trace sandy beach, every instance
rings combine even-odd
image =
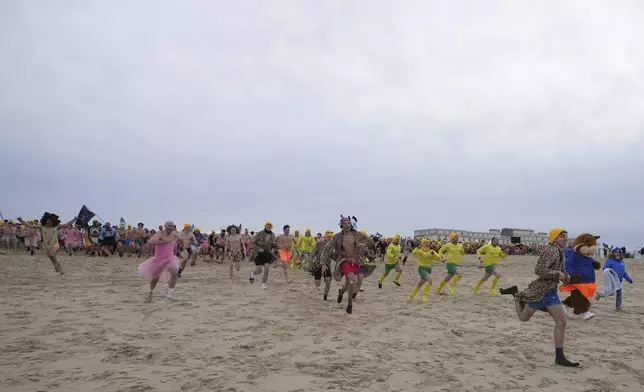
[[[394,287],[389,276],[382,290],[378,290],[375,275],[368,279],[350,317],[335,300],[338,284],[332,286],[333,301],[325,302],[314,291],[311,277],[302,271],[295,272],[295,282],[286,287],[280,270],[271,270],[268,291],[247,282],[248,262],[231,285],[227,265],[200,263],[186,270],[176,289],[178,300],[172,303],[163,297],[167,286],[161,283],[152,303],[143,303],[148,281],[136,276],[137,258],[96,258],[60,256],[67,275],[57,276],[45,256],[0,255],[0,310],[2,317],[0,332],[0,389],[4,392],[43,391],[116,391],[127,392],[160,391],[503,391],[634,391],[644,389],[644,306],[640,303],[644,290],[639,278],[644,275],[643,261],[627,260],[627,269],[635,281],[634,286],[624,282],[624,313],[614,313],[614,296],[594,304],[595,319],[585,322],[580,319],[568,322],[566,353],[570,359],[583,362],[580,369],[562,368],[554,365],[553,322],[547,314],[539,312],[529,323],[520,323],[514,315],[512,298],[488,295],[489,281],[475,298],[471,287],[482,273],[474,256],[465,256],[462,269],[464,275],[453,297],[432,294],[428,305],[408,304],[407,297],[417,276],[413,258],[406,265],[401,288]],[[503,262],[501,288],[513,283],[523,287],[533,278],[534,257],[513,257]],[[433,270],[435,282],[445,273],[441,265]]]

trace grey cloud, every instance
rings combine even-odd
[[[489,2],[330,2],[196,2],[180,7],[170,2],[87,2],[45,3],[10,2],[0,5],[0,48],[4,54],[0,69],[0,126],[3,136],[0,152],[6,160],[21,162],[1,179],[7,185],[0,208],[5,215],[39,215],[45,209],[71,216],[85,202],[106,219],[142,220],[151,225],[168,219],[192,221],[206,229],[240,221],[257,229],[267,219],[317,231],[336,227],[339,214],[354,213],[367,230],[408,235],[417,228],[442,226],[484,230],[506,226],[533,227],[541,231],[561,225],[573,232],[600,232],[608,242],[641,245],[643,208],[636,198],[643,186],[641,149],[644,145],[644,51],[639,49],[644,9],[640,2],[609,3],[596,1],[555,3],[495,1]]]

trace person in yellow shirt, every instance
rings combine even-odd
[[[382,289],[382,284],[385,278],[387,277],[391,270],[396,270],[396,276],[394,282],[395,285],[400,287],[401,286],[399,282],[402,274],[402,269],[400,266],[400,256],[401,252],[400,241],[400,235],[395,235],[392,240],[392,243],[387,247],[386,254],[386,258],[385,271],[379,280],[378,287]]]
[[[304,267],[308,265],[311,253],[315,245],[315,238],[311,234],[311,228],[306,228],[304,236],[300,236],[299,239],[298,252],[300,260],[300,266]]]
[[[292,247],[293,252],[293,256],[290,262],[290,267],[292,270],[298,261],[298,258],[300,254],[300,244],[301,238],[299,230],[295,230],[293,238],[294,236]]]
[[[416,295],[423,285],[427,284],[425,287],[421,303],[426,304],[428,300],[428,295],[432,285],[431,274],[433,262],[440,260],[440,256],[433,250],[429,248],[429,239],[421,239],[421,248],[415,248],[411,253],[417,258],[418,272],[421,279],[413,290],[409,297],[410,302],[413,302]]]
[[[493,237],[490,243],[484,245],[478,249],[476,254],[479,259],[484,255],[483,264],[485,271],[484,276],[474,285],[474,295],[477,295],[482,284],[494,274],[493,282],[490,288],[490,294],[496,295],[496,286],[501,276],[501,275],[496,268],[499,258],[504,258],[507,256],[501,249],[497,238]]]
[[[438,254],[442,259],[445,252],[447,255],[447,275],[439,285],[436,293],[441,294],[444,286],[453,278],[455,278],[449,286],[450,295],[454,295],[454,285],[461,279],[462,275],[458,270],[458,266],[460,262],[460,259],[465,253],[463,246],[459,242],[459,236],[455,233],[450,233],[450,242],[447,243],[440,248]]]

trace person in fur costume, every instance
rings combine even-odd
[[[572,276],[577,274],[578,278],[574,283],[570,282],[561,286],[559,290],[562,292],[569,292],[570,296],[563,301],[565,308],[566,315],[569,319],[575,315],[582,315],[584,320],[590,320],[595,316],[590,310],[591,304],[590,300],[595,294],[597,290],[597,286],[595,282],[595,270],[601,269],[601,264],[590,257],[595,254],[597,247],[597,240],[601,237],[586,233],[576,237],[572,245],[565,249],[565,268],[567,273]]]

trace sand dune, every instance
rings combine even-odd
[[[487,294],[488,282],[476,298],[470,288],[482,272],[470,255],[463,262],[464,275],[454,297],[432,295],[428,305],[406,303],[416,276],[413,259],[405,268],[402,289],[391,285],[391,275],[382,290],[377,289],[375,275],[368,279],[350,317],[336,301],[323,302],[307,274],[298,270],[295,283],[285,286],[280,270],[272,270],[267,291],[247,282],[248,264],[232,285],[229,280],[227,266],[201,263],[186,270],[176,289],[178,300],[172,303],[163,298],[166,286],[161,284],[152,304],[143,302],[148,282],[134,275],[139,262],[134,258],[110,258],[60,257],[67,274],[58,277],[44,256],[0,255],[0,313],[3,317],[0,332],[0,390],[4,392],[33,391],[232,391],[544,391],[644,391],[644,306],[640,304],[644,289],[637,281],[644,273],[643,261],[630,261],[627,268],[637,284],[625,286],[625,313],[614,313],[614,299],[605,299],[593,306],[597,317],[591,321],[571,320],[568,327],[566,351],[569,358],[583,362],[581,369],[564,369],[553,364],[552,320],[541,312],[527,324],[516,320],[510,298]],[[499,269],[506,274],[500,285],[514,284],[525,286],[532,278],[534,258],[514,256]],[[444,273],[442,266],[434,270],[435,280]],[[334,281],[333,298],[338,286]]]

